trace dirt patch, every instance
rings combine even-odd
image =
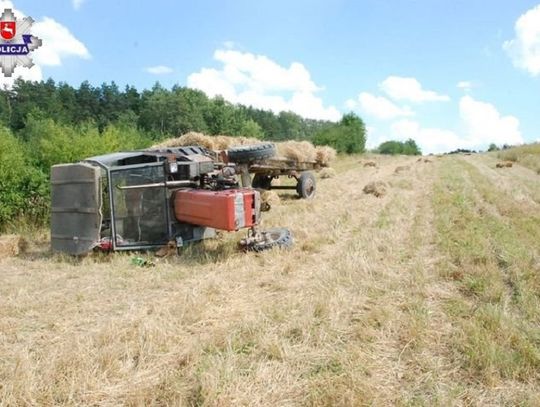
[[[376,181],[369,183],[363,188],[363,192],[366,194],[372,194],[377,197],[380,197],[384,196],[387,192],[387,184],[381,181]]]

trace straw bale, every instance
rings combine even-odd
[[[281,200],[279,196],[275,191],[269,190],[265,190],[265,191],[261,193],[261,202],[270,205],[270,207],[277,205],[281,202]]]
[[[364,194],[372,194],[377,197],[381,197],[385,195],[387,191],[386,188],[387,187],[386,183],[380,181],[369,182],[363,189]]]
[[[394,173],[397,174],[403,171],[407,171],[411,169],[410,168],[409,166],[399,166],[395,168]]]
[[[336,176],[336,171],[332,168],[328,167],[324,167],[319,173],[321,179],[325,179],[332,178]]]
[[[316,157],[315,159],[317,163],[324,167],[325,167],[329,166],[332,161],[335,160],[337,154],[335,149],[331,147],[327,146],[318,146],[314,149],[316,149]]]
[[[0,259],[5,258],[13,257],[18,255],[23,252],[26,246],[26,241],[18,235],[4,235],[0,237]]]
[[[165,140],[158,144],[151,147],[153,148],[157,148],[178,147],[196,145],[204,147],[211,150],[215,149],[213,136],[207,136],[201,133],[193,132],[189,132],[181,136]]]
[[[304,141],[287,141],[285,142],[277,143],[277,147],[278,155],[284,158],[300,162],[315,162],[316,158],[316,150],[314,146],[310,142]]]

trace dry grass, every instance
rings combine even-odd
[[[290,226],[296,243],[292,251],[243,254],[236,251],[236,242],[243,234],[224,234],[218,239],[187,248],[180,258],[157,259],[154,269],[133,267],[128,254],[72,259],[51,255],[42,247],[33,247],[22,257],[3,260],[0,276],[0,405],[482,405],[536,405],[540,402],[539,327],[540,260],[537,243],[540,236],[538,203],[533,199],[539,187],[518,171],[497,172],[490,161],[479,155],[469,157],[444,157],[427,168],[419,165],[402,174],[393,174],[396,166],[410,165],[416,158],[377,158],[379,170],[364,169],[356,157],[336,161],[337,177],[321,180],[317,198],[309,202],[286,198],[263,217],[266,226]],[[374,180],[394,185],[378,200],[364,194],[360,187]],[[518,202],[510,189],[518,185],[524,198]]]
[[[538,174],[540,174],[540,143],[533,143],[497,152],[497,155],[500,159],[509,161],[516,162],[534,171]]]

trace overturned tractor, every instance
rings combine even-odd
[[[51,173],[52,201],[51,238],[53,250],[79,256],[94,250],[152,250],[171,244],[179,248],[188,243],[215,237],[216,230],[233,231],[248,229],[247,236],[239,242],[243,249],[259,251],[278,246],[287,247],[292,244],[291,233],[283,228],[260,230],[261,202],[259,190],[251,188],[251,173],[257,173],[255,185],[261,178],[261,166],[276,153],[271,143],[257,146],[244,146],[219,154],[198,146],[155,149],[142,151],[117,153],[89,158],[78,163],[53,166]],[[312,197],[316,187],[313,176],[298,174],[291,166],[266,172],[265,180],[287,173],[298,180],[299,194],[305,197]],[[239,178],[243,181],[241,188]]]

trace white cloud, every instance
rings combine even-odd
[[[432,101],[448,101],[451,99],[446,95],[442,95],[430,90],[424,90],[417,79],[410,77],[390,76],[380,84],[381,89],[390,97],[395,100],[405,100],[418,103]]]
[[[34,62],[39,65],[46,66],[58,66],[62,65],[62,59],[69,57],[77,57],[85,59],[90,59],[90,54],[86,46],[71,33],[68,28],[57,22],[53,19],[45,16],[43,19],[35,23],[32,29],[32,33],[42,39],[43,45],[33,53]]]
[[[42,39],[43,43],[41,47],[30,54],[35,64],[32,68],[17,67],[11,79],[0,76],[0,86],[10,88],[18,77],[26,80],[39,81],[43,79],[42,66],[60,66],[65,58],[72,57],[87,59],[91,57],[89,52],[85,45],[80,41],[64,26],[53,19],[48,17],[45,17],[33,24],[31,33]],[[7,8],[11,8],[18,20],[27,16],[15,7],[11,1],[0,1],[0,10]]]
[[[391,128],[392,139],[403,140],[411,138],[418,144],[424,154],[446,152],[454,150],[461,147],[467,147],[462,139],[460,139],[453,131],[436,128],[423,128],[418,122],[405,119],[393,124]]]
[[[28,81],[42,81],[43,77],[41,66],[35,65],[31,68],[16,67],[13,73],[12,77],[6,77],[0,74],[0,86],[3,90],[5,88],[10,89],[13,85],[14,81],[19,78]]]
[[[519,120],[515,117],[510,115],[506,116],[502,116],[498,111],[495,106],[489,103],[476,100],[469,96],[465,96],[460,99],[459,106],[460,116],[465,126],[466,132],[465,136],[468,143],[473,147],[482,148],[490,143],[501,144],[520,144],[524,142],[519,127]]]
[[[452,151],[459,148],[476,149],[485,149],[491,142],[498,145],[507,144],[513,145],[524,143],[519,127],[519,120],[513,116],[502,116],[498,111],[495,106],[489,103],[478,101],[467,95],[461,98],[459,104],[459,112],[463,130],[462,134],[457,134],[450,130],[435,128],[424,128],[418,122],[406,119],[394,123],[391,127],[391,139],[404,140],[410,138],[414,139],[422,149],[423,153],[435,153]]]
[[[366,92],[362,92],[358,97],[360,108],[367,114],[380,119],[390,119],[400,117],[414,116],[414,112],[407,107],[402,108],[396,105],[386,98],[381,96],[376,96]]]
[[[519,17],[515,24],[515,39],[503,42],[503,48],[513,61],[514,66],[527,71],[532,75],[536,76],[540,74],[540,3]]]
[[[458,88],[463,90],[463,91],[467,92],[471,91],[474,86],[473,82],[469,81],[459,81],[457,85]]]
[[[356,109],[358,106],[358,102],[353,99],[350,99],[346,100],[345,104],[344,104],[347,109],[352,110]]]
[[[72,0],[72,4],[74,9],[76,10],[80,9],[80,8],[86,0]]]
[[[145,71],[152,74],[158,75],[169,74],[174,72],[175,71],[171,68],[167,66],[161,65],[157,65],[159,66],[154,66],[145,68]]]
[[[232,103],[238,103],[271,110],[275,112],[284,111],[292,111],[304,117],[336,121],[340,119],[341,113],[333,106],[326,107],[321,99],[315,94],[322,89],[314,83],[309,72],[302,64],[294,62],[288,67],[284,67],[265,56],[227,49],[214,51],[214,59],[222,63],[221,69],[203,68],[198,72],[189,75],[187,82],[188,86],[202,90],[211,97],[220,95]]]

